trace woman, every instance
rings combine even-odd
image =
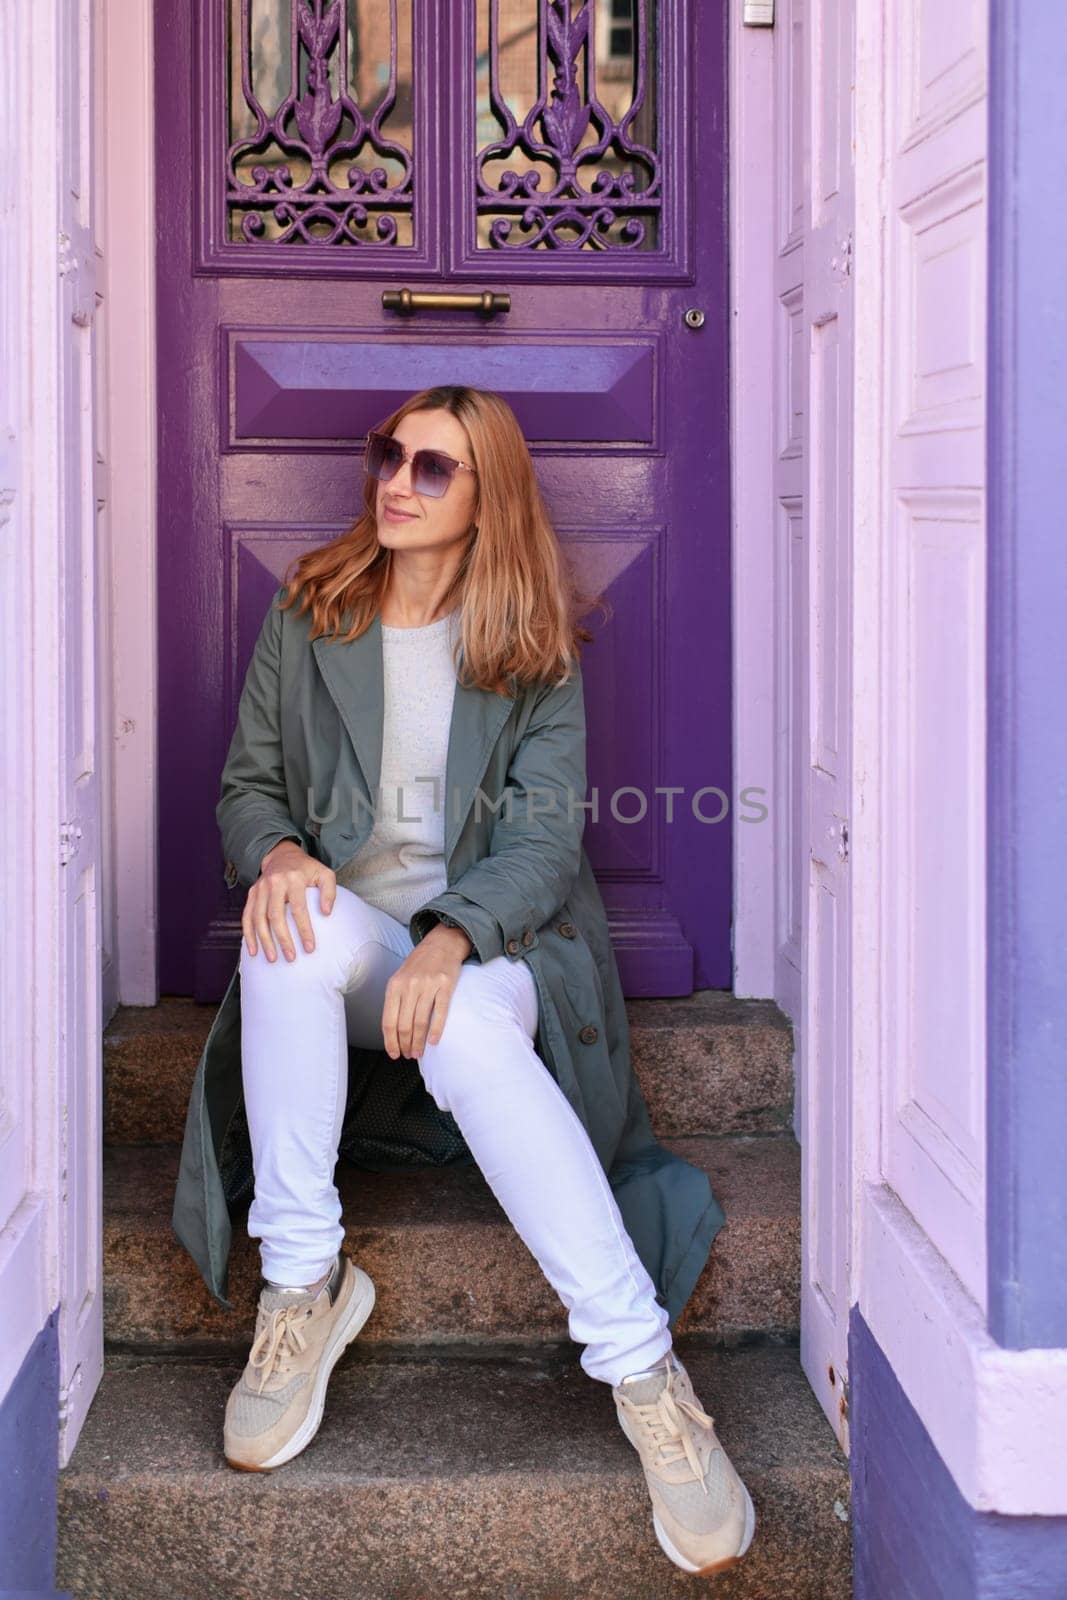
[[[334,1169],[350,1093],[351,1050],[384,1051],[396,1070],[413,1060],[445,1126],[454,1128],[567,1309],[585,1372],[611,1385],[619,1423],[642,1460],[660,1546],[686,1572],[715,1572],[743,1555],[755,1529],[752,1503],[672,1349],[671,1329],[724,1218],[704,1175],[657,1143],[629,1059],[625,1009],[601,900],[584,851],[585,729],[575,596],[513,411],[494,393],[450,385],[417,393],[369,435],[363,514],[344,536],[301,557],[266,618],[248,670],[217,809],[230,883],[247,883],[239,966],[207,1042],[191,1100],[173,1223],[218,1295],[229,1233],[218,1224],[221,1148],[237,1107],[231,1046],[239,1035],[240,1079],[255,1178],[247,1232],[260,1241],[262,1284],[250,1357],[226,1404],[223,1452],[234,1467],[264,1471],[292,1459],[319,1429],[330,1371],[374,1307],[373,1282],[346,1254]]]

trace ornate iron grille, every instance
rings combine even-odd
[[[477,131],[476,177],[479,249],[582,251],[659,249],[662,188],[656,113],[656,0],[485,0],[478,0]]]
[[[229,105],[226,202],[229,240],[251,244],[412,245],[413,236],[412,39],[410,0],[229,0]]]

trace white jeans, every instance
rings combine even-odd
[[[423,1079],[438,1108],[450,1111],[502,1208],[567,1308],[570,1337],[585,1346],[579,1361],[588,1375],[612,1384],[655,1363],[672,1346],[667,1310],[655,1300],[655,1287],[633,1245],[585,1127],[533,1047],[538,1017],[537,986],[527,963],[502,957],[461,965],[441,1039],[417,1059]],[[259,1240],[263,1275],[277,1283],[311,1284],[326,1271],[345,1237],[334,1173],[347,1094],[347,1044],[384,1049],[381,1021],[386,983],[414,947],[407,926],[339,884],[331,913],[322,914],[317,886],[306,893],[316,949],[305,951],[289,907],[286,914],[297,957],[269,962],[261,946],[252,958],[241,941],[242,1082],[256,1179],[247,1232]]]

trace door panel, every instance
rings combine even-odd
[[[315,442],[328,448],[359,439],[414,390],[441,382],[484,384],[491,365],[492,387],[506,393],[527,438],[551,434],[556,444],[627,441],[630,446],[653,445],[657,345],[652,341],[588,339],[576,350],[571,343],[535,338],[498,343],[489,359],[484,347],[443,332],[431,347],[421,337],[340,339],[294,329],[283,335],[226,329],[231,347],[232,445],[245,450],[257,444],[270,448],[287,441]]]
[[[237,949],[240,894],[225,890],[213,808],[247,658],[271,593],[295,554],[346,531],[360,506],[362,436],[405,396],[434,382],[466,382],[503,393],[523,425],[550,512],[587,588],[605,593],[612,610],[583,659],[589,727],[588,851],[605,898],[628,994],[668,994],[729,985],[732,827],[726,277],[722,148],[725,18],[674,9],[561,0],[327,7],[318,0],[233,1],[229,47],[220,9],[200,1],[192,28],[178,0],[161,0],[161,77],[190,54],[195,88],[188,116],[162,93],[156,162],[167,190],[158,257],[160,325],[161,886],[161,985],[209,999],[221,994]],[[476,287],[511,296],[508,313],[384,310],[383,290]],[[524,207],[501,202],[507,170],[529,189]],[[690,208],[687,175],[700,161],[701,207]],[[232,100],[258,84],[242,123]],[[412,48],[394,44],[410,18]],[[353,205],[374,220],[352,224]]]
[[[797,1017],[797,1101],[794,1125],[803,1148],[801,1356],[805,1371],[843,1447],[848,1441],[848,1280],[850,1243],[852,922],[850,850],[852,761],[851,743],[853,364],[853,292],[854,162],[852,119],[855,52],[855,0],[783,0],[777,24],[778,228],[776,363],[778,431],[775,473],[781,520],[776,588],[783,715],[775,791],[784,797],[779,823],[778,993]]]
[[[887,925],[894,932],[884,980],[890,1018],[883,1069],[879,1174],[981,1306],[986,1306],[986,1019],[985,856],[986,584],[985,520],[987,8],[958,0],[936,7],[928,1],[911,9],[906,29],[886,35],[886,299],[897,336],[885,376],[883,490],[886,508],[886,761],[894,781],[886,800]]]

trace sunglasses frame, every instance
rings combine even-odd
[[[477,476],[475,468],[450,456],[447,452],[429,448],[422,448],[410,453],[395,437],[375,429],[368,432],[365,455],[366,472],[376,481],[386,483],[392,480],[405,462],[410,462],[412,467],[412,487],[415,493],[422,494],[429,498],[443,498],[453,481],[457,470],[467,471]],[[370,453],[375,441],[381,441],[401,450],[402,458],[388,479],[370,471]],[[416,484],[420,473],[420,458],[432,457],[437,463],[445,463],[449,469],[449,475],[439,495]]]

